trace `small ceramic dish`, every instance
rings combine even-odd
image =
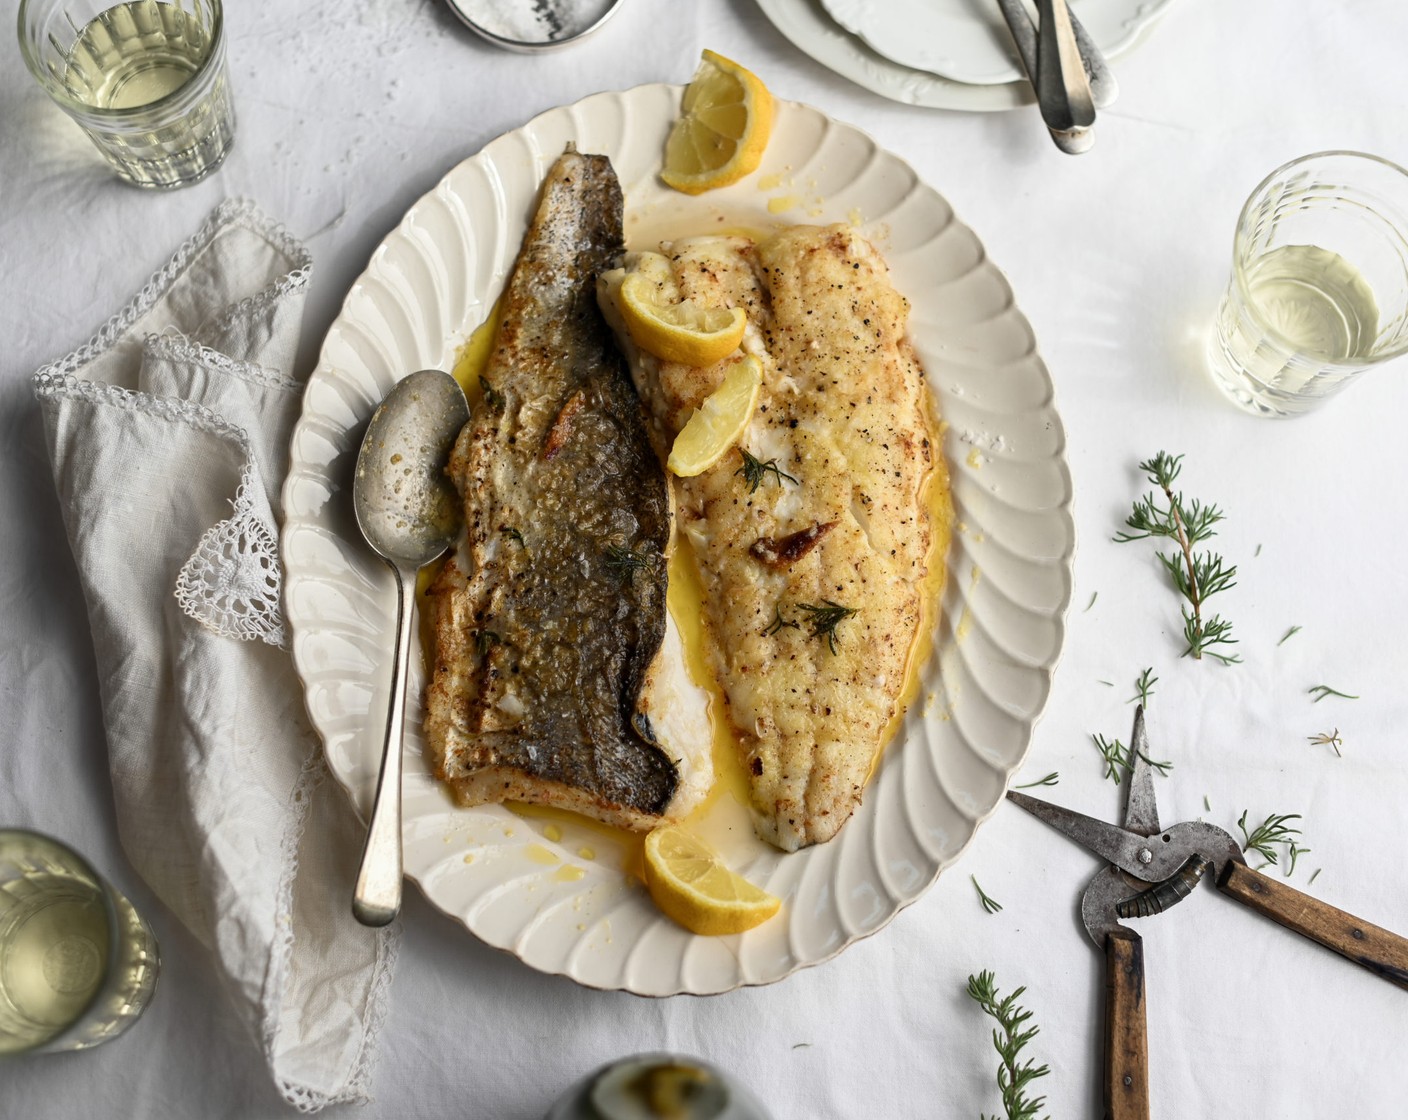
[[[603,26],[621,5],[622,0],[447,0],[449,7],[464,24],[483,39],[504,49],[520,53],[534,53],[555,50],[577,43]]]

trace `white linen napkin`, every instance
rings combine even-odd
[[[146,286],[83,347],[35,374],[55,479],[91,622],[121,841],[133,865],[177,916],[212,950],[226,986],[267,1059],[275,1083],[288,1101],[305,1112],[338,1102],[363,1100],[394,961],[398,932],[366,930],[351,917],[350,900],[362,834],[347,800],[328,775],[285,642],[277,545],[279,493],[303,385],[291,375],[311,261],[308,251],[243,200],[223,203]]]

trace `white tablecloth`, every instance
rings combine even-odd
[[[1054,151],[1031,109],[993,115],[923,110],[888,102],[817,66],[779,35],[750,0],[631,0],[599,36],[563,54],[520,58],[481,44],[434,0],[315,0],[295,5],[232,4],[227,16],[239,138],[225,167],[195,188],[155,196],[121,186],[27,76],[12,41],[0,71],[0,471],[0,626],[1,822],[57,833],[94,858],[149,915],[163,946],[163,978],[153,1007],[128,1035],[91,1053],[30,1058],[0,1066],[0,1117],[272,1117],[286,1114],[198,946],[146,891],[117,848],[90,642],[27,375],[87,338],[224,196],[248,195],[310,245],[316,262],[301,358],[309,364],[350,283],[403,211],[457,161],[544,109],[602,89],[687,79],[705,45],[750,65],[780,97],[809,102],[872,133],[947,196],[1009,278],[1055,379],[1076,497],[1079,546],[1065,651],[1021,781],[1060,771],[1051,798],[1113,821],[1121,806],[1089,736],[1128,737],[1134,676],[1147,665],[1160,676],[1150,711],[1154,755],[1175,765],[1156,785],[1165,823],[1201,816],[1230,829],[1240,814],[1302,813],[1306,854],[1292,882],[1333,903],[1389,928],[1408,932],[1405,850],[1408,595],[1401,565],[1408,510],[1404,363],[1368,376],[1320,413],[1291,423],[1253,419],[1224,402],[1202,371],[1202,345],[1228,268],[1233,221],[1246,194],[1273,167],[1305,151],[1352,147],[1408,163],[1408,87],[1401,79],[1408,10],[1390,0],[1308,5],[1181,0],[1118,69],[1123,95],[1101,118],[1096,150],[1073,160]],[[402,955],[367,1117],[461,1116],[534,1120],[569,1082],[612,1057],[655,1048],[692,1052],[737,1073],[782,1119],[970,1116],[999,1111],[988,1023],[963,992],[968,974],[992,968],[1003,991],[1022,983],[1041,1032],[1028,1051],[1052,1069],[1037,1085],[1055,1118],[1098,1114],[1103,961],[1081,930],[1075,906],[1098,861],[1005,804],[933,889],[878,935],[780,984],[718,997],[653,1001],[580,989],[483,946],[409,890]],[[1155,1117],[1401,1118],[1408,995],[1204,888],[1176,910],[1144,924],[1152,1091]],[[1143,482],[1135,463],[1161,449],[1185,453],[1186,492],[1222,504],[1229,515],[1215,544],[1242,573],[1217,606],[1234,621],[1245,664],[1229,668],[1180,658],[1178,610],[1148,547],[1110,542]],[[1323,682],[1361,698],[1313,704],[1306,690]],[[1343,736],[1343,758],[1306,738],[1334,728]],[[983,912],[970,873],[1005,909]]]

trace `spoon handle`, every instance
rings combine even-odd
[[[403,871],[401,790],[402,786],[402,745],[404,725],[406,683],[414,615],[410,601],[410,588],[415,574],[393,564],[396,575],[397,595],[397,627],[390,697],[380,773],[352,905],[353,915],[366,926],[385,926],[397,916],[401,905]]]

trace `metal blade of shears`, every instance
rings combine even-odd
[[[1142,881],[1158,882],[1174,874],[1188,857],[1186,851],[1180,855],[1175,846],[1157,841],[1151,843],[1148,837],[1077,812],[1058,806],[1010,789],[1006,795],[1008,799],[1090,851]]]
[[[1130,773],[1123,827],[1144,836],[1153,836],[1161,831],[1153,783],[1153,769],[1149,762],[1149,750],[1142,703],[1136,710],[1131,738],[1130,759]]]

